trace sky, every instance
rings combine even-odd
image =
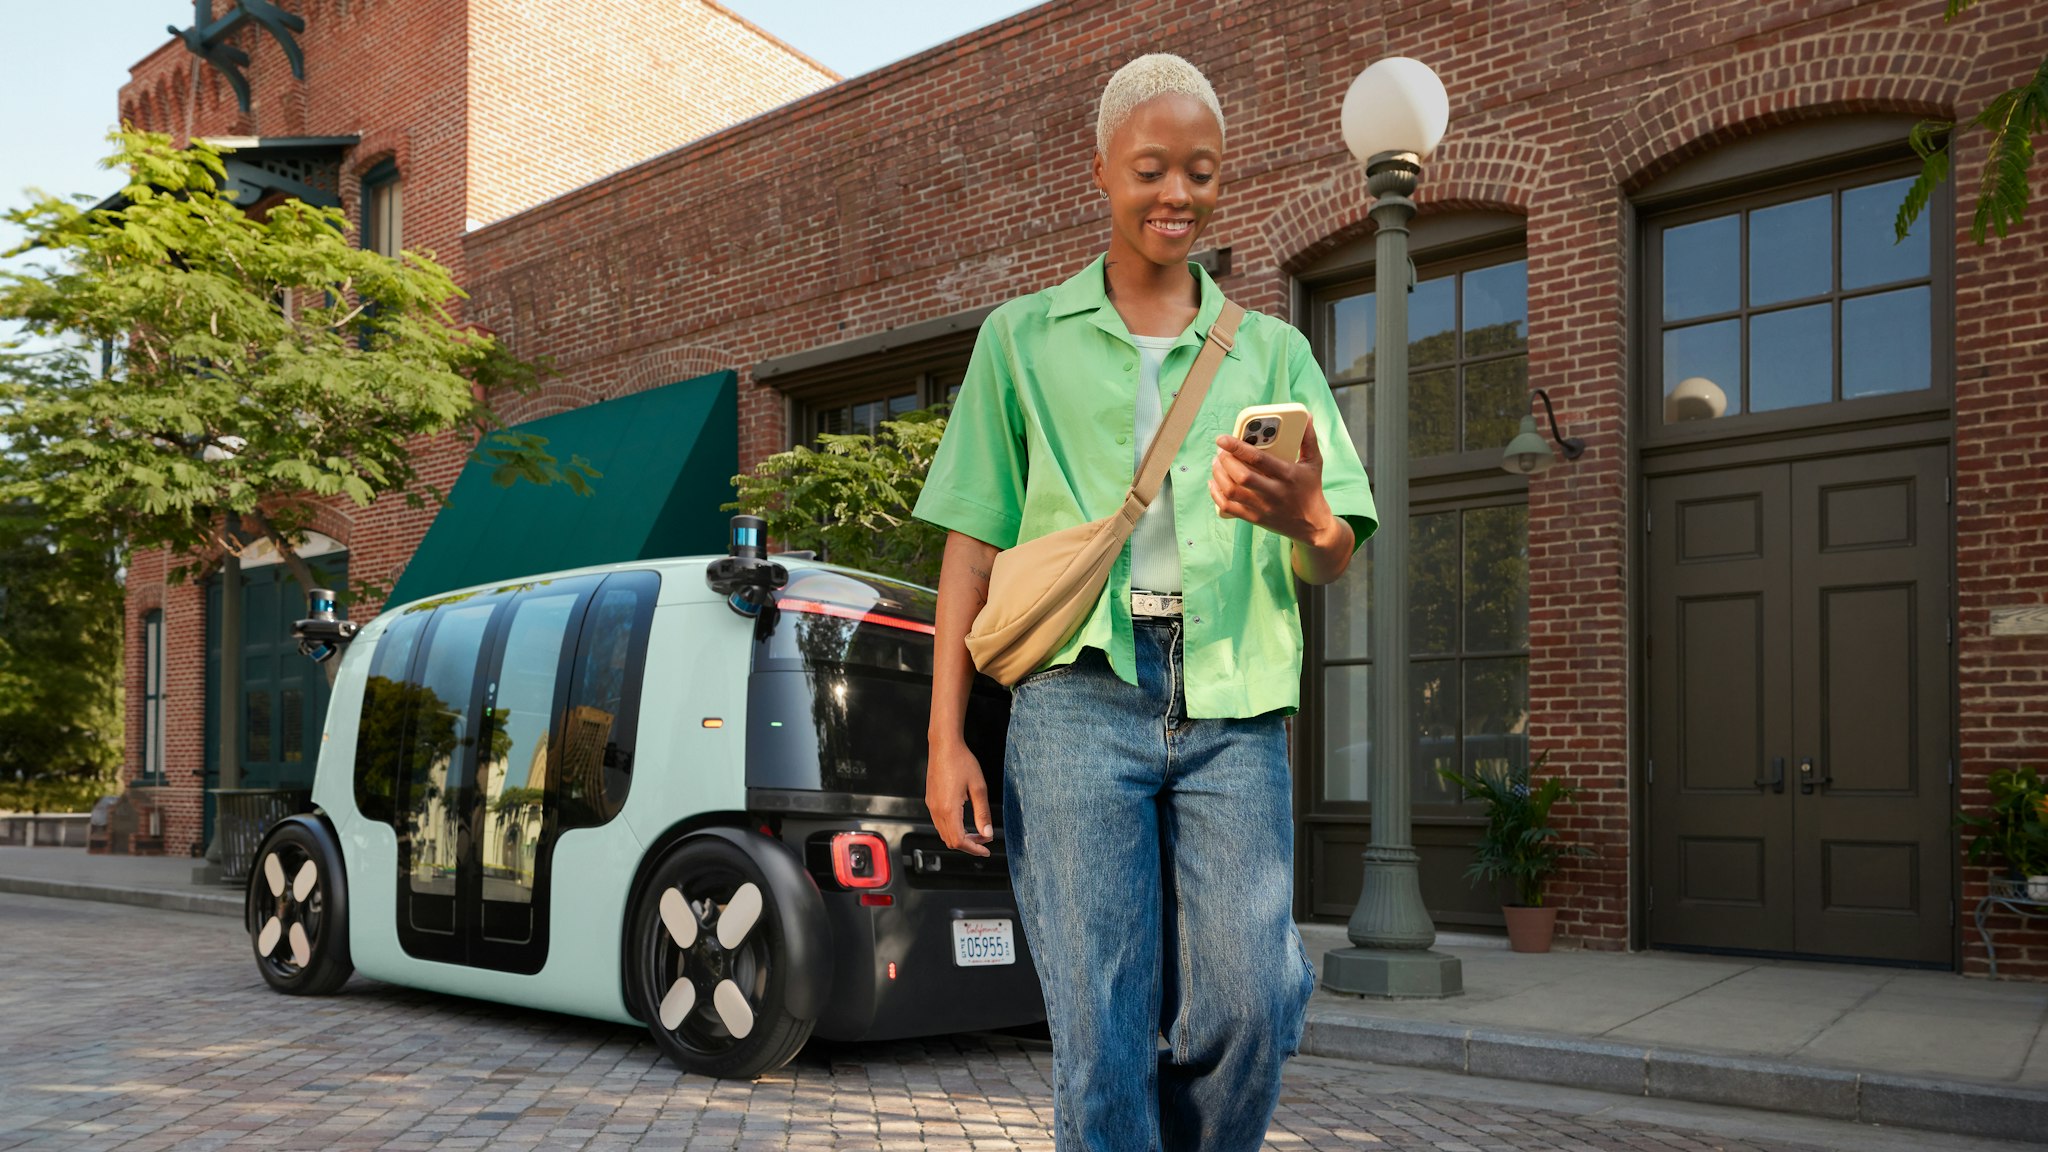
[[[68,0],[64,3],[23,4],[9,1],[5,13],[8,66],[0,71],[0,212],[25,205],[31,185],[56,194],[89,194],[94,202],[118,188],[116,177],[97,166],[109,147],[103,137],[116,125],[118,90],[133,65],[169,39],[168,25],[188,26],[194,17],[191,0]],[[725,0],[724,5],[845,77],[853,77],[1034,6],[1033,0]],[[0,221],[0,251],[13,247],[20,235],[11,225]],[[556,0],[565,3],[606,3],[614,0]]]

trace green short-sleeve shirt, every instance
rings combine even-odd
[[[1101,258],[1058,287],[1005,303],[986,319],[914,515],[1002,549],[1115,512],[1133,479],[1135,392],[1139,376],[1137,347],[1105,292]],[[1294,401],[1310,409],[1324,459],[1323,488],[1332,512],[1347,519],[1359,544],[1376,528],[1376,510],[1358,453],[1305,337],[1289,324],[1249,312],[1172,467],[1175,528],[1183,576],[1185,688],[1189,716],[1200,718],[1246,717],[1298,707],[1302,641],[1290,539],[1242,521],[1220,518],[1207,489],[1217,436],[1232,432],[1237,412],[1248,405]],[[1130,550],[1126,546],[1093,613],[1047,666],[1069,663],[1087,646],[1101,649],[1120,678],[1136,684],[1130,598]],[[1168,352],[1158,380],[1167,400],[1184,380],[1225,299],[1205,270],[1191,263],[1202,297],[1197,316]]]

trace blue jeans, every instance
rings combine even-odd
[[[1136,630],[1137,688],[1118,680],[1099,651],[1087,649],[1074,664],[1032,675],[1015,687],[1005,766],[1005,836],[1020,915],[1042,982],[1054,1046],[1055,1140],[1060,1152],[1143,1152],[1154,1149],[1230,1152],[1260,1148],[1277,1101],[1282,1065],[1297,1049],[1314,978],[1292,918],[1292,815],[1285,726],[1278,712],[1248,719],[1189,719],[1185,716],[1179,623],[1140,621]]]

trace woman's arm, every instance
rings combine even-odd
[[[927,807],[939,834],[948,847],[986,857],[993,830],[984,772],[964,740],[965,714],[975,672],[964,638],[987,599],[992,566],[998,548],[953,530],[949,532],[942,560],[935,623],[932,700],[928,733]],[[963,828],[963,806],[972,803],[974,831]]]

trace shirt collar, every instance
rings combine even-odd
[[[1131,343],[1128,329],[1108,298],[1104,276],[1106,256],[1099,256],[1080,272],[1051,291],[1049,299],[1051,318],[1087,313],[1095,326],[1127,343]],[[1205,340],[1210,327],[1221,313],[1225,298],[1204,267],[1191,261],[1188,266],[1199,283],[1200,299],[1197,316],[1172,347],[1198,346]],[[1226,357],[1238,357],[1236,342],[1226,352]]]

